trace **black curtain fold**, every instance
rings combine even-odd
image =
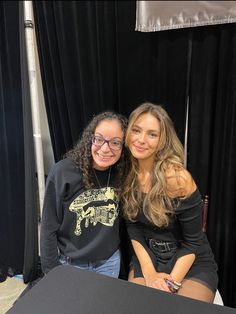
[[[33,133],[32,131],[31,116],[28,73],[26,59],[24,27],[23,6],[23,2],[15,1],[1,1],[0,4],[0,157],[0,173],[1,177],[0,184],[0,192],[1,204],[0,211],[1,215],[0,220],[0,281],[4,281],[7,276],[13,276],[16,274],[23,273],[24,281],[28,282],[37,278],[38,258],[38,226],[36,200],[36,177],[34,159]]]
[[[92,116],[103,110],[116,107],[117,92],[116,89],[116,67],[114,63],[116,42],[114,16],[114,6],[112,2],[101,3],[86,1],[77,2],[71,1],[70,3],[62,1],[54,2],[40,2],[34,2],[35,10],[35,18],[38,28],[39,51],[41,63],[47,65],[41,69],[42,73],[46,105],[55,156],[57,160],[76,142],[81,131]]]
[[[210,188],[211,204],[209,216],[209,235],[210,239],[214,239],[214,246],[221,276],[220,287],[224,297],[230,305],[236,306],[236,292],[234,288],[233,278],[235,278],[235,270],[233,266],[236,261],[236,233],[234,221],[235,217],[234,206],[235,208],[236,197],[234,189],[236,180],[236,167],[235,163],[236,157],[236,149],[235,145],[236,141],[236,73],[236,24],[225,26],[220,32],[219,51],[218,78],[216,87],[217,93],[217,97],[215,105],[215,119],[214,130],[213,151],[211,163],[211,186]]]
[[[184,144],[184,140],[186,119],[186,112],[188,88],[188,82],[190,61],[188,56],[189,52],[189,30],[186,29],[181,30],[174,30],[170,32],[156,32],[152,33],[152,44],[151,49],[153,54],[152,58],[151,79],[151,89],[149,92],[150,98],[157,102],[164,104],[167,111],[174,122],[176,130],[183,144]]]
[[[1,204],[0,211],[1,215],[0,222],[0,268],[1,280],[5,280],[7,275],[12,275],[22,272],[24,260],[24,238],[25,224],[24,201],[24,176],[24,153],[22,109],[21,94],[21,89],[19,33],[19,7],[17,1],[8,2],[2,0],[0,3],[0,157],[0,171],[1,175],[0,186],[0,194]]]
[[[235,164],[236,150],[235,146],[236,140],[236,46],[236,24],[213,26],[196,29],[193,33],[193,42],[190,95],[190,124],[189,129],[188,166],[195,178],[202,193],[209,195],[209,208],[207,233],[219,267],[219,288],[226,305],[236,306],[236,296],[234,284],[235,271],[233,267],[235,263],[236,232],[234,226],[235,214],[234,210],[235,200],[234,186],[236,177],[236,168]]]
[[[53,145],[56,160],[60,159],[65,152],[75,143],[79,135],[91,117],[101,111],[110,109],[129,115],[136,105],[146,100],[150,100],[163,103],[172,115],[182,140],[184,136],[185,113],[185,98],[187,41],[182,33],[177,31],[170,38],[157,34],[142,34],[134,31],[135,19],[135,1],[83,1],[77,2],[51,1],[35,1],[34,8],[39,52],[45,99]],[[173,72],[166,71],[166,67],[170,68],[175,67]],[[163,57],[163,61],[159,62],[161,56]],[[180,61],[175,63],[176,58]]]
[[[53,2],[35,1],[34,8],[40,61],[46,105],[56,161],[73,145],[87,122],[94,114],[106,109],[113,109],[128,116],[137,104],[145,100],[162,103],[173,118],[175,126],[182,142],[184,138],[186,105],[189,96],[189,122],[188,167],[197,183],[202,194],[209,194],[210,202],[207,233],[219,266],[220,291],[227,306],[236,306],[234,283],[235,271],[233,267],[234,263],[235,232],[233,228],[235,196],[233,192],[235,173],[234,161],[235,157],[235,75],[236,71],[235,60],[235,24],[229,24],[150,33],[134,32],[136,1],[93,1],[67,2],[61,1]]]

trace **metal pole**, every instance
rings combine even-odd
[[[185,132],[184,149],[184,165],[187,169],[187,157],[188,141],[188,127],[189,121],[188,117],[189,113],[189,96],[187,99],[186,109],[186,113],[185,128]]]
[[[189,101],[190,83],[192,55],[192,38],[193,36],[191,28],[188,32],[188,51],[187,62],[186,81],[186,119],[185,130],[184,149],[184,164],[187,169],[187,165],[188,159],[187,161],[188,153],[188,136],[189,116],[190,105]]]
[[[38,181],[39,200],[40,210],[40,218],[42,214],[43,203],[45,188],[44,165],[43,154],[42,140],[40,122],[39,100],[38,93],[38,88],[36,72],[36,65],[35,48],[34,35],[33,12],[32,1],[24,1],[24,23],[26,39],[26,44],[27,58],[29,78],[32,119],[33,130],[34,144],[36,160],[36,165]]]

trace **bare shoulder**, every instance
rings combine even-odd
[[[197,188],[195,183],[190,173],[183,167],[178,167],[170,166],[166,171],[167,190],[170,197],[176,197],[180,196],[182,197],[187,196],[193,193],[196,189]]]

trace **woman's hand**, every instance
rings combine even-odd
[[[165,281],[165,279],[173,280],[172,279],[170,275],[166,273],[153,272],[145,276],[145,278],[146,286],[158,289],[163,291],[170,292],[170,291]]]

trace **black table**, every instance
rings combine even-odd
[[[72,266],[58,266],[50,272],[43,278],[31,289],[17,301],[11,309],[6,313],[11,314],[107,314],[189,314],[225,314],[232,313],[236,314],[236,309],[218,305],[211,304],[176,295],[173,295],[162,291],[127,282],[127,281],[112,278],[91,272],[80,270]]]

